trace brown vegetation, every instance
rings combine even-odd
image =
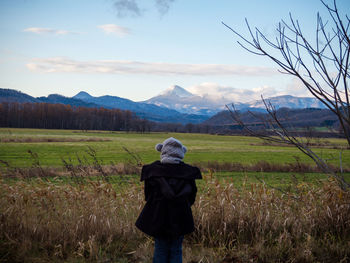
[[[64,160],[65,165],[65,169],[58,167],[43,167],[39,166],[27,168],[10,167],[8,163],[0,160],[1,165],[6,166],[1,171],[4,178],[13,178],[26,179],[40,176],[42,178],[58,176],[62,177],[81,178],[92,176],[115,175],[129,175],[138,174],[140,171],[140,167],[131,163],[119,163],[107,165],[97,165],[85,164],[80,160],[79,164],[74,164],[71,162]],[[273,163],[265,161],[260,161],[256,163],[248,164],[244,164],[237,162],[227,162],[209,161],[207,162],[194,163],[195,166],[199,167],[202,172],[270,172],[303,173],[315,173],[320,172],[319,168],[315,165],[306,163],[302,163],[297,161],[292,163]],[[350,173],[350,167],[344,165],[343,170],[344,173]],[[337,171],[337,166],[332,168]]]
[[[338,149],[343,150],[348,148],[347,146],[343,146],[335,144],[333,144],[328,141],[324,140],[325,141],[310,142],[306,142],[306,145],[311,147],[329,149]],[[288,147],[296,147],[293,145],[280,143],[264,141],[265,142],[259,143],[252,143],[249,145],[256,146],[269,146]]]
[[[31,143],[52,142],[100,142],[111,141],[110,139],[106,138],[89,137],[83,138],[79,138],[59,137],[2,137],[4,138],[0,138],[0,143]]]
[[[350,260],[350,193],[344,192],[331,182],[319,187],[303,184],[297,185],[298,199],[293,195],[284,195],[262,185],[252,185],[248,188],[237,189],[231,181],[224,182],[206,178],[199,186],[199,192],[193,210],[197,228],[194,233],[186,238],[184,253],[185,262],[337,262]],[[39,179],[28,181],[5,181],[1,178],[0,209],[0,257],[2,262],[35,262],[39,257],[41,262],[50,262],[55,259],[68,261],[85,260],[102,262],[150,262],[152,255],[152,241],[134,227],[134,223],[144,202],[142,185],[136,179],[122,185],[110,184],[101,177],[75,183],[63,183],[56,178],[50,181]]]
[[[196,166],[200,167],[202,171],[227,172],[286,172],[305,173],[309,173],[320,172],[320,169],[316,165],[305,163],[303,163],[298,160],[294,161],[296,162],[290,163],[275,163],[264,161],[259,161],[256,163],[247,164],[243,164],[238,162],[227,162],[209,161],[206,163],[195,163]],[[350,172],[350,167],[346,166],[348,167],[343,167],[343,172]],[[333,171],[339,172],[339,168],[334,166],[331,167],[335,170]]]
[[[206,182],[203,192],[195,204],[194,212],[198,228],[192,237],[192,241],[211,247],[225,247],[233,262],[239,261],[244,262],[335,262],[348,261],[350,257],[349,245],[350,241],[350,195],[332,184],[326,184],[319,188],[313,188],[306,185],[299,185],[298,200],[289,195],[285,196],[278,193],[261,185],[252,185],[250,190],[239,190],[231,183],[218,184],[215,180]]]

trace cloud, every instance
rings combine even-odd
[[[25,32],[29,32],[37,34],[43,34],[60,35],[76,34],[80,34],[81,33],[70,31],[57,29],[45,28],[34,27],[30,27],[23,30]]]
[[[97,73],[120,74],[141,74],[164,75],[194,75],[198,76],[217,75],[262,76],[269,76],[277,74],[279,73],[275,70],[270,68],[258,67],[251,67],[234,65],[214,64],[179,64],[171,63],[149,62],[114,60],[81,61],[74,60],[69,58],[57,57],[52,58],[34,59],[27,64],[27,68],[32,71],[43,72],[59,72],[82,73]]]
[[[219,85],[221,84],[207,82],[192,86],[186,89],[196,95],[213,100],[217,102],[226,104],[232,102],[240,102],[244,103],[251,102],[257,100],[261,101],[261,95],[265,98],[287,95],[290,95],[300,97],[312,97],[305,87],[297,79],[293,79],[291,83],[287,85],[284,89],[277,89],[268,85],[264,85],[249,89],[239,89],[234,87]]]
[[[215,83],[203,83],[198,85],[187,88],[192,93],[198,95],[205,98],[210,98],[219,101],[224,101],[224,103],[237,102],[248,102],[261,99],[261,94],[265,97],[277,96],[281,94],[272,87],[266,85],[251,89],[240,89],[228,86],[223,86],[219,84]]]
[[[175,2],[173,1],[175,0],[155,0],[156,7],[159,13],[162,15],[166,14],[169,10],[171,3]]]
[[[296,96],[303,97],[310,97],[311,95],[311,94],[301,81],[301,80],[297,79],[299,78],[293,77],[290,83],[287,85],[286,90],[286,94],[292,94]]]
[[[115,35],[119,37],[124,37],[126,35],[130,34],[130,30],[128,28],[120,26],[113,24],[107,24],[98,26],[97,27],[103,30],[106,34],[110,34]]]
[[[135,16],[141,16],[143,12],[143,10],[141,10],[138,4],[135,0],[119,0],[114,3],[114,7],[116,8],[118,17]]]
[[[115,8],[117,12],[117,16],[120,18],[127,17],[139,17],[143,15],[148,10],[140,7],[139,0],[118,0],[114,2],[114,8]],[[166,14],[169,10],[170,6],[175,0],[154,0],[154,3],[156,8],[158,12],[162,15]]]

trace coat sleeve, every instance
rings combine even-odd
[[[192,191],[190,195],[189,196],[189,200],[191,207],[194,204],[197,192],[197,188],[196,185],[195,180],[191,180]]]
[[[196,198],[197,190],[195,179],[194,179],[192,180],[191,181],[191,185],[193,190],[189,197],[189,200],[191,207],[194,203]],[[202,179],[202,176],[200,170],[196,167],[195,168],[196,170],[196,174],[195,178],[198,179]]]

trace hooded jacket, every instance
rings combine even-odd
[[[136,222],[136,226],[142,231],[150,236],[164,238],[175,238],[194,231],[194,225],[191,207],[195,201],[197,190],[195,179],[201,179],[202,177],[199,168],[181,162],[177,164],[165,164],[157,161],[151,164],[143,166],[141,176],[141,181],[144,181],[145,187],[144,187],[146,203]]]

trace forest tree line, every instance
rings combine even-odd
[[[180,119],[178,123],[165,123],[150,121],[139,117],[134,113],[128,110],[112,109],[76,106],[62,104],[40,103],[1,102],[0,105],[0,127],[17,128],[65,129],[88,130],[103,130],[133,132],[173,132],[219,134],[235,134],[244,135],[245,133],[241,127],[231,119],[228,111],[222,112],[216,115],[217,124],[214,120],[210,123],[194,124],[190,123],[182,124]],[[299,123],[293,122],[295,127],[309,127],[308,124],[312,126],[325,126],[326,121],[333,121],[329,124],[334,125],[333,117],[331,118],[322,110],[317,110],[305,109],[303,110],[297,110]],[[243,118],[248,122],[254,125],[253,129],[263,129],[264,127],[246,113]],[[314,135],[324,137],[342,136],[338,133],[329,133],[315,134],[318,132],[312,131]],[[299,118],[300,114],[307,116],[306,119]],[[309,117],[307,112],[314,112]],[[316,118],[318,122],[309,121]],[[324,119],[318,115],[323,113]]]
[[[90,130],[99,130],[145,132],[157,131],[162,132],[188,132],[207,133],[211,132],[210,126],[198,124],[188,124],[184,125],[180,123],[159,123],[139,118],[135,113],[127,110],[99,108],[94,108],[68,105],[62,104],[40,103],[29,103],[7,102],[2,102],[0,105],[0,127],[19,128],[65,129]]]
[[[125,110],[98,108],[79,107],[61,104],[37,103],[28,103],[4,102],[0,104],[0,127],[28,128],[59,129],[99,130],[128,131],[137,131],[144,132],[150,125],[149,121],[138,118],[133,112]]]

